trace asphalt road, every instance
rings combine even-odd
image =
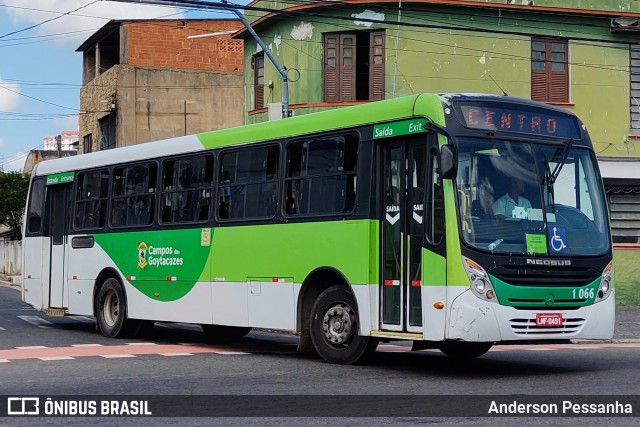
[[[49,318],[20,302],[20,293],[0,285],[0,395],[249,395],[302,397],[315,395],[334,396],[389,396],[388,401],[379,400],[380,407],[414,401],[421,395],[453,395],[451,405],[462,408],[474,402],[474,395],[537,395],[548,396],[575,395],[640,395],[640,342],[595,344],[497,347],[479,359],[463,362],[454,361],[436,351],[409,352],[406,343],[382,344],[369,364],[360,366],[329,365],[313,354],[295,352],[296,337],[255,331],[234,344],[220,345],[208,344],[199,327],[180,324],[158,324],[147,338],[132,340],[112,340],[98,334],[91,318]],[[495,425],[497,420],[490,418],[404,418],[391,410],[392,418],[296,418],[296,409],[290,409],[287,418],[212,418],[118,419],[118,424],[148,425],[373,425],[425,423]],[[500,418],[499,424],[521,424],[552,425],[592,425],[597,419],[562,418]],[[60,425],[61,419],[39,419],[0,418],[0,425]],[[634,419],[606,418],[597,424],[635,425]],[[334,412],[335,406],[327,405],[326,414],[316,407],[312,412],[331,417],[342,412]],[[85,418],[64,419],[65,424],[86,425],[89,420]],[[91,419],[92,424],[113,425],[114,418]]]

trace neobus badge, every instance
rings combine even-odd
[[[533,259],[526,259],[526,263],[532,265],[556,266],[567,266],[571,265],[571,260],[553,260]]]

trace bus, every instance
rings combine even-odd
[[[23,229],[23,301],[51,316],[77,315],[94,316],[99,330],[107,337],[139,336],[157,321],[199,324],[212,341],[240,338],[254,328],[297,332],[301,351],[316,351],[327,363],[352,364],[371,354],[380,341],[411,340],[414,349],[435,348],[454,358],[480,357],[495,344],[567,342],[572,339],[610,339],[613,334],[615,305],[611,239],[602,181],[587,129],[573,113],[549,105],[506,96],[475,94],[420,94],[268,122],[198,134],[42,162],[33,170]]]

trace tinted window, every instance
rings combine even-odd
[[[225,153],[221,158],[221,167],[218,191],[218,218],[223,219],[238,219],[271,217],[275,215],[277,203],[278,160],[279,155],[277,146],[273,146]]]
[[[102,170],[91,172],[78,174],[78,183],[76,197],[76,204],[74,224],[76,229],[92,229],[103,228],[106,222],[106,211],[108,192],[109,178],[109,174],[108,170]]]
[[[161,223],[199,222],[208,220],[211,201],[211,193],[213,170],[213,158],[210,154],[200,156],[168,161],[164,163],[162,177],[161,216]]]
[[[291,143],[288,148],[288,159],[286,185],[286,203],[285,207],[287,215],[310,214],[332,214],[349,212],[353,210],[355,203],[358,139],[355,135],[348,135]]]
[[[110,222],[112,226],[124,226],[147,225],[151,224],[154,218],[157,171],[157,167],[155,163],[115,168],[112,187]]]
[[[41,178],[33,180],[31,190],[27,216],[27,235],[39,235],[42,228],[42,221],[44,204],[45,190],[45,180]]]

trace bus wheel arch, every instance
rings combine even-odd
[[[336,285],[342,285],[350,289],[349,283],[345,276],[337,269],[330,267],[318,267],[311,272],[303,281],[298,297],[297,306],[297,322],[300,339],[298,347],[298,351],[315,351],[314,347],[311,341],[309,330],[311,311],[315,302],[320,294],[325,290]]]

